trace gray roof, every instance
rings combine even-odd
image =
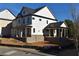
[[[61,24],[64,23],[63,21],[61,22],[51,23],[45,28],[60,28]]]
[[[34,9],[27,7],[23,7],[23,9],[24,9],[30,14],[32,14],[36,12],[45,7],[46,6],[42,6],[42,7],[35,9]]]
[[[36,9],[34,9],[27,7],[23,7],[21,11],[18,15],[22,15],[20,14],[23,10],[27,10],[25,11],[29,14],[33,14],[41,9],[45,7],[46,6],[41,7]]]
[[[27,7],[23,7],[21,11],[17,16],[16,18],[29,16],[30,15],[34,15],[35,16],[44,18],[52,20],[56,20],[57,22],[57,19],[54,19],[47,17],[39,15],[35,15],[34,13],[35,13],[45,7],[46,6],[42,6],[42,7],[35,9],[34,9]],[[28,13],[24,15],[20,14],[24,11],[22,10],[27,10],[24,12]]]
[[[23,7],[24,11],[25,9],[28,14],[32,14],[36,11],[34,9],[27,7]]]

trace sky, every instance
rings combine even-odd
[[[15,15],[17,15],[21,10],[23,6],[28,7],[35,9],[43,6],[47,6],[51,12],[58,21],[64,21],[66,19],[71,19],[71,13],[70,12],[71,4],[65,3],[0,3],[0,10],[7,9],[8,9]],[[72,4],[75,5],[79,10],[79,4]]]

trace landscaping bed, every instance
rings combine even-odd
[[[59,46],[56,44],[50,44],[50,42],[46,41],[35,42],[33,43],[28,43],[17,40],[13,38],[0,38],[0,45],[12,46],[16,46],[17,48],[17,46],[26,47],[24,48],[29,47],[33,47],[40,48],[52,46]]]

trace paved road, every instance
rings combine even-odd
[[[45,53],[46,53],[57,56],[76,56],[76,52],[75,48],[65,48],[67,49],[58,50],[60,51],[56,50],[53,50],[53,49],[45,51],[41,51]]]
[[[38,50],[26,48],[21,48],[9,47],[0,46],[0,55],[3,56],[47,56],[51,54],[49,54],[43,53],[38,51]]]
[[[73,49],[67,48],[69,49],[64,49],[60,51],[56,51],[52,50],[51,52],[51,50],[47,51],[41,51],[33,49],[27,48],[22,48],[10,47],[0,46],[0,55],[3,56],[75,56],[76,55],[75,50],[76,49],[71,48]]]

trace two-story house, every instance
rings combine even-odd
[[[17,16],[15,20],[13,20],[12,25],[11,36],[13,37],[22,38],[24,41],[24,38],[26,42],[29,43],[43,41],[45,40],[45,37],[57,37],[59,33],[60,37],[63,37],[63,35],[65,32],[63,28],[67,28],[67,25],[63,22],[58,22],[51,12],[50,11],[47,6],[43,6],[45,7],[41,7],[36,9],[32,9],[27,7],[23,7],[19,14]],[[59,30],[61,32],[58,32],[58,31],[58,27],[59,29],[62,28],[62,33],[61,30]]]

